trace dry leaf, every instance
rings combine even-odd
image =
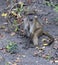
[[[40,47],[38,46],[34,47],[37,49],[40,49]]]
[[[46,59],[50,59],[52,57],[49,55],[44,55],[46,54],[42,55],[42,57]]]
[[[4,35],[0,33],[0,38],[1,40],[4,36]]]
[[[48,44],[46,43],[42,44],[45,46],[48,46]]]
[[[5,29],[5,26],[0,26],[0,29]]]
[[[21,59],[19,58],[18,57],[15,61],[16,63],[21,62]]]
[[[2,15],[0,16],[6,17],[7,15],[7,13],[2,13]]]
[[[20,24],[22,23],[22,17],[17,17],[17,23]]]
[[[12,65],[17,65],[17,63],[13,63]]]
[[[33,54],[33,56],[36,56],[34,57],[38,56],[38,51],[35,51]]]
[[[26,31],[22,30],[20,31],[24,33]]]
[[[15,16],[17,16],[17,14],[13,11],[10,12]]]
[[[48,39],[42,39],[43,45],[46,46],[48,45],[47,40]]]
[[[43,46],[42,49],[45,49],[45,46]]]
[[[11,32],[11,36],[14,36],[15,34],[15,32]]]
[[[56,62],[54,63],[58,63],[58,59],[54,60]]]

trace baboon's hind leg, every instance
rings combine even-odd
[[[35,32],[32,40],[35,46],[37,46],[39,41],[38,42],[38,38],[42,35],[42,29],[40,29]]]

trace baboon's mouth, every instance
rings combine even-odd
[[[30,21],[33,21],[33,19],[30,19]]]

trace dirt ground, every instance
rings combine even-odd
[[[18,51],[17,49],[18,53],[14,54],[7,53],[5,50],[0,50],[0,65],[58,65],[58,62],[53,62],[53,64],[51,59],[46,59],[42,57],[38,56],[41,54],[37,54],[39,55],[35,57],[33,55],[35,54],[33,53],[38,51],[41,52],[35,48],[30,48],[26,50],[27,49],[22,49],[22,47],[24,44],[25,43],[29,43],[27,39],[25,38],[21,38],[19,34],[18,36],[17,33],[15,36],[11,36],[10,33],[6,33],[5,31],[1,29],[0,32],[3,36],[4,34],[4,37],[0,39],[0,49],[5,47],[8,43],[7,41],[9,40],[12,41],[16,42],[18,46]],[[44,48],[44,52],[41,53],[43,57],[43,54],[49,54],[51,57],[56,58],[58,59],[58,55],[57,57],[55,53],[58,53],[58,51],[55,50],[57,49],[53,49],[54,47],[58,48],[58,22],[54,21],[55,18],[58,17],[58,13],[57,13],[50,7],[46,6],[42,4],[38,4],[37,3],[33,4],[34,6],[32,7],[35,7],[36,6],[38,10],[42,10],[43,11],[38,13],[38,16],[42,21],[44,17],[48,19],[48,23],[47,23],[44,21],[40,22],[43,24],[44,28],[44,30],[49,32],[54,38],[55,39],[54,43],[50,46],[48,46]],[[0,10],[6,7],[6,1],[4,0],[0,0]],[[2,24],[5,23],[5,19],[3,19],[3,16],[2,18],[0,14],[0,25],[4,25]],[[39,45],[40,43],[40,38],[39,40]],[[20,44],[21,43],[23,44]]]

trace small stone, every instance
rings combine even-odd
[[[38,51],[35,51],[33,55],[34,57],[38,56]]]
[[[12,63],[11,62],[7,62],[7,64],[11,64],[12,65]]]
[[[45,46],[43,46],[42,49],[45,49]]]
[[[35,62],[38,63],[38,61]]]
[[[0,54],[0,62],[3,62],[5,60],[4,57],[3,58]]]
[[[54,60],[56,62],[54,63],[58,63],[58,59]]]
[[[15,32],[13,32],[9,35],[14,36],[15,34]]]
[[[21,62],[20,58],[18,57],[15,61],[16,63]]]
[[[53,63],[55,61],[51,60],[50,59],[50,63]]]
[[[6,25],[9,23],[6,22],[2,24]]]
[[[22,55],[22,57],[27,57],[24,55]]]

